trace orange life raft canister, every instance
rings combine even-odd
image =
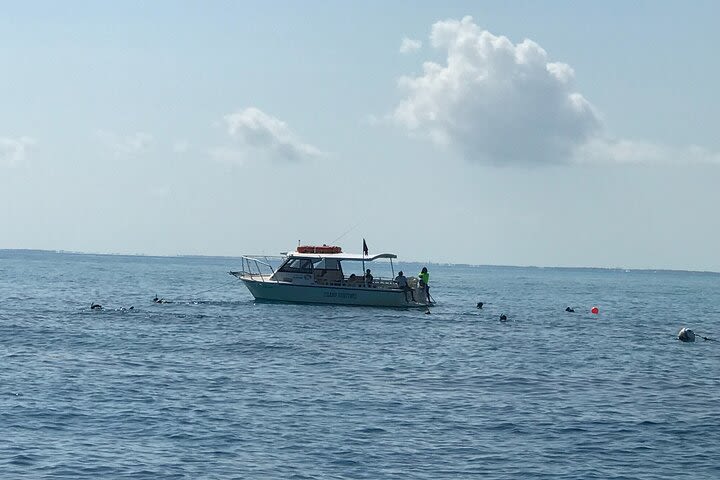
[[[311,246],[306,245],[297,247],[297,252],[300,253],[328,254],[335,254],[343,252],[340,246],[330,246],[326,245],[320,246]]]

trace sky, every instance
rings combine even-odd
[[[0,3],[0,247],[158,255],[209,255],[276,254],[302,244],[337,244],[350,252],[360,252],[365,237],[371,253],[392,252],[405,260],[472,264],[706,270],[719,272],[720,139],[718,129],[720,61],[715,48],[720,42],[720,3],[712,1],[552,2],[516,1],[381,2],[313,1],[302,2],[80,1],[31,1]]]

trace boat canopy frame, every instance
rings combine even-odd
[[[336,259],[342,261],[373,261],[379,259],[396,259],[398,255],[390,253],[382,253],[375,255],[349,254],[350,253],[328,254],[316,254],[310,253],[288,252],[285,255],[289,258],[299,258],[320,259],[325,258]]]

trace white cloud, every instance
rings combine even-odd
[[[295,162],[319,157],[324,154],[317,148],[309,144],[303,143],[290,129],[286,123],[253,107],[249,107],[237,112],[226,115],[223,118],[229,134],[237,143],[237,147],[232,149],[224,148],[215,149],[210,152],[214,157],[229,161],[237,161],[250,154],[254,155],[261,154],[274,159]]]
[[[468,161],[499,165],[540,165],[556,163],[624,163],[647,164],[670,163],[720,163],[720,154],[697,146],[675,147],[643,141],[609,138],[597,109],[573,87],[575,72],[568,64],[551,61],[543,47],[528,39],[514,45],[507,37],[495,35],[477,26],[469,16],[459,20],[439,21],[432,26],[430,37],[431,45],[446,55],[445,63],[424,62],[421,75],[402,77],[397,81],[405,96],[386,119],[406,129],[411,136],[430,139],[434,144],[458,150]]]
[[[107,147],[111,149],[116,156],[121,156],[134,155],[146,152],[151,148],[154,142],[153,136],[144,132],[138,132],[128,135],[121,135],[114,132],[100,130],[96,132],[98,137]]]
[[[0,167],[14,167],[20,165],[27,159],[28,149],[35,144],[35,140],[31,137],[23,136],[18,138],[0,137]]]
[[[406,95],[392,114],[392,119],[415,135],[428,136],[436,143],[458,148],[469,161],[497,164],[530,164],[568,162],[575,149],[600,130],[601,122],[593,106],[579,93],[573,90],[574,71],[568,65],[549,61],[547,53],[536,43],[527,39],[515,45],[505,36],[497,36],[478,27],[469,16],[460,20],[439,21],[433,25],[430,37],[432,47],[446,51],[446,64],[425,62],[422,75],[401,77],[399,85]]]
[[[422,47],[422,42],[419,40],[411,39],[406,37],[402,39],[402,40],[399,52],[403,54],[410,53],[414,52],[418,50]]]

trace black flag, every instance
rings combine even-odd
[[[364,238],[363,239],[363,253],[364,255],[368,255],[369,249],[368,251],[368,247]]]

